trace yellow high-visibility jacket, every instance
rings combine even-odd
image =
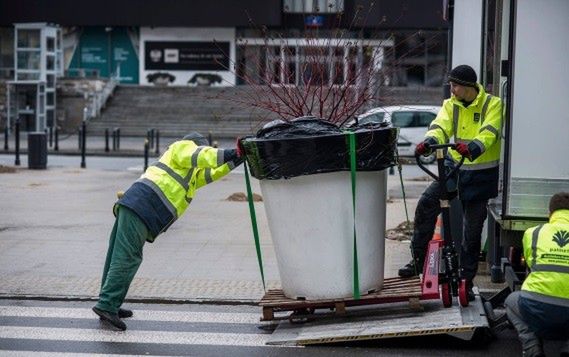
[[[523,249],[526,262],[531,271],[522,285],[522,296],[542,302],[559,305],[569,306],[569,209],[555,211],[551,215],[548,223],[526,230],[523,237]]]
[[[226,175],[242,161],[237,156],[235,150],[226,150],[205,146],[199,146],[190,140],[181,140],[172,144],[157,162],[150,165],[140,178],[126,191],[124,195],[117,203],[133,210],[147,226],[154,238],[164,231],[185,212],[195,194],[197,189]]]
[[[459,172],[459,197],[463,200],[481,200],[497,196],[498,174],[498,169],[501,147],[502,111],[502,103],[500,99],[486,93],[481,85],[477,83],[478,89],[478,95],[471,104],[467,107],[454,96],[444,101],[442,107],[437,116],[432,122],[425,136],[426,140],[433,144],[450,143],[452,138],[455,143],[467,143],[473,160],[466,159]],[[460,153],[450,149],[450,156],[457,162],[461,159]]]

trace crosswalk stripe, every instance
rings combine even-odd
[[[128,320],[175,322],[192,322],[215,323],[234,323],[253,324],[260,323],[260,314],[244,313],[205,312],[171,311],[145,310],[134,310],[134,316]],[[91,319],[97,317],[91,309],[81,308],[59,308],[37,307],[20,307],[0,306],[0,316],[51,318],[87,318]]]
[[[33,339],[67,341],[91,341],[121,343],[143,343],[166,344],[201,345],[232,346],[265,346],[269,336],[265,334],[251,334],[188,332],[135,331],[126,331],[122,332],[99,329],[80,329],[24,327],[0,326],[0,338],[25,340],[26,339]]]

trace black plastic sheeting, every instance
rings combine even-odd
[[[344,130],[329,122],[311,117],[304,117],[288,122],[277,120],[268,124],[257,133],[256,137],[247,137],[241,140],[252,176],[258,179],[282,179],[311,174],[350,170],[350,159],[348,130],[356,134],[356,158],[358,171],[378,171],[394,166],[396,162],[395,155],[397,141],[398,129],[387,123],[351,127]]]

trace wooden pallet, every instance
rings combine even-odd
[[[301,311],[309,311],[313,312],[317,309],[328,309],[332,310],[337,314],[346,314],[346,307],[387,303],[409,301],[412,306],[418,307],[422,291],[421,286],[421,282],[419,278],[406,279],[396,278],[389,278],[384,280],[383,288],[378,292],[371,292],[362,296],[357,300],[353,298],[323,299],[314,300],[294,299],[286,297],[281,289],[277,289],[269,290],[264,296],[259,303],[263,310],[263,314],[262,321],[268,321],[275,320],[275,312],[290,311],[296,312]]]

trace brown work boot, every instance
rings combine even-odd
[[[420,258],[417,258],[413,259],[407,264],[398,270],[398,273],[399,277],[406,278],[410,278],[415,276],[419,276],[422,272],[423,271],[424,259]]]

